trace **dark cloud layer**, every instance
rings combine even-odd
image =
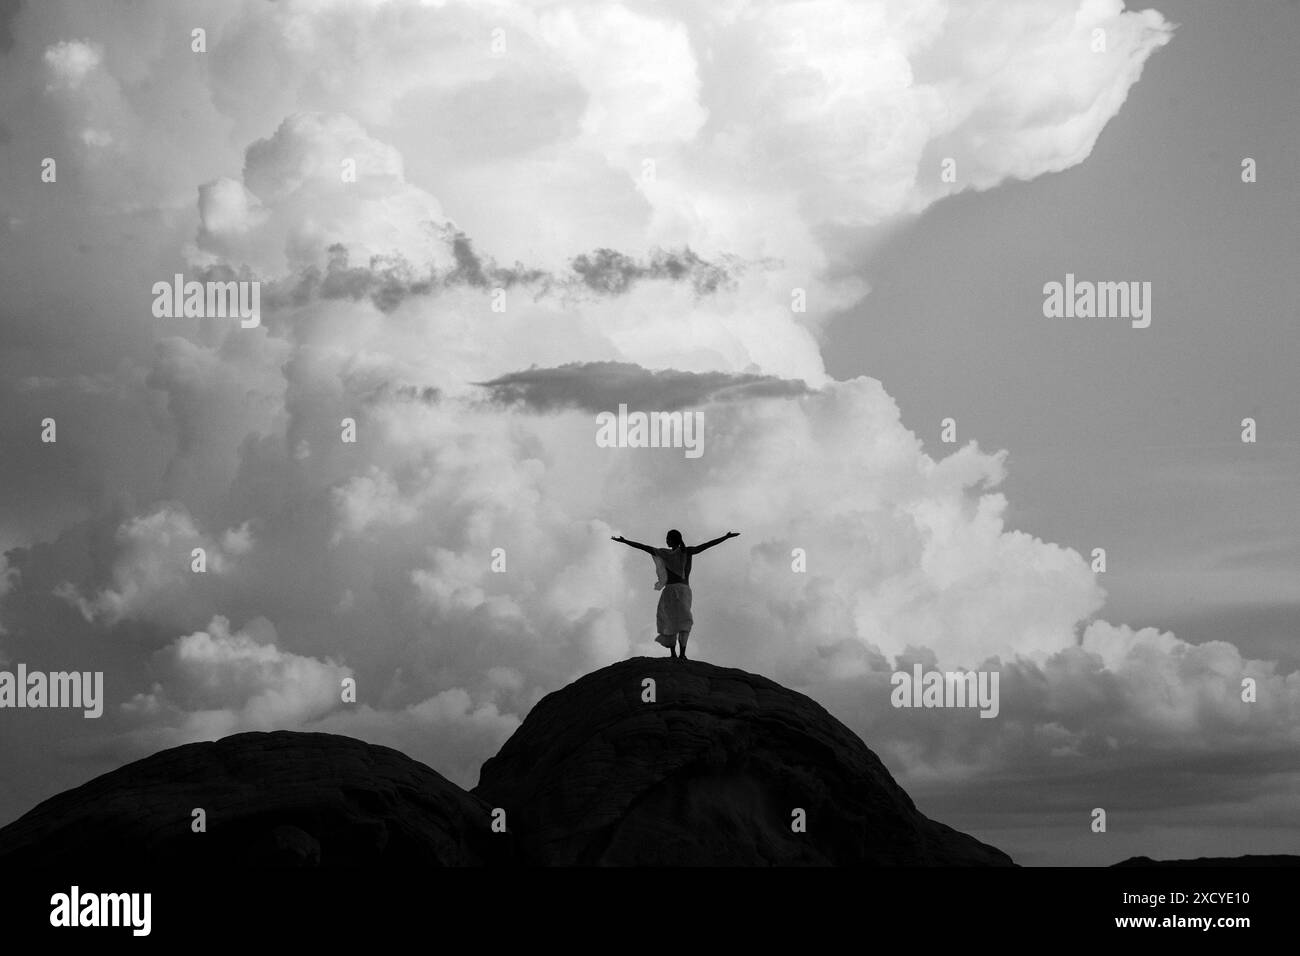
[[[594,412],[611,411],[624,403],[632,409],[672,411],[716,401],[731,401],[775,397],[790,397],[808,394],[810,390],[804,382],[757,374],[697,373],[674,370],[651,371],[633,363],[608,362],[569,363],[556,368],[537,368],[516,372],[479,384],[490,390],[492,399],[503,404],[520,404],[542,412],[570,408]]]
[[[609,294],[620,294],[627,291],[634,282],[644,279],[665,279],[675,281],[690,281],[699,295],[712,293],[732,280],[728,270],[722,266],[704,261],[688,248],[675,253],[655,249],[647,262],[641,263],[615,250],[603,248],[574,258],[572,270],[579,275],[586,286],[596,291]]]
[[[331,245],[325,270],[312,267],[289,279],[268,284],[265,301],[272,307],[302,306],[314,300],[349,299],[355,301],[368,298],[380,311],[391,312],[409,297],[427,295],[439,289],[466,287],[484,290],[530,287],[537,294],[586,292],[605,297],[627,294],[637,282],[652,280],[689,283],[701,297],[731,286],[743,265],[736,259],[720,263],[706,261],[688,248],[675,251],[655,249],[642,261],[606,247],[573,258],[569,273],[552,273],[518,263],[505,267],[475,249],[469,236],[448,226],[439,230],[456,264],[451,269],[423,274],[411,263],[397,256],[375,256],[365,265],[351,265],[348,248],[341,244]],[[220,266],[205,271],[203,279],[224,280],[251,277],[233,273],[228,267]]]

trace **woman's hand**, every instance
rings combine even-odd
[[[725,535],[726,538],[739,537],[739,532],[730,531]]]
[[[611,540],[622,543],[626,543],[626,539],[622,536],[611,536]]]

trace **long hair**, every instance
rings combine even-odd
[[[675,529],[670,529],[666,535],[666,542],[670,548],[676,549],[684,546],[684,542],[681,533]]]

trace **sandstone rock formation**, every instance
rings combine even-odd
[[[0,866],[50,867],[160,865],[181,867],[264,866],[477,866],[508,856],[508,841],[492,840],[486,826],[489,811],[481,802],[426,766],[397,751],[341,735],[282,732],[237,734],[213,743],[197,743],[169,749],[116,770],[45,801],[0,832]],[[192,832],[193,809],[204,809],[207,833]]]
[[[479,784],[470,794],[398,751],[341,736],[294,732],[250,733],[169,749],[51,798],[0,831],[0,866],[63,867],[110,865],[372,867],[563,865],[1012,865],[1006,854],[922,815],[863,741],[811,699],[753,674],[694,661],[636,658],[603,668],[542,699],[497,755],[484,763]],[[207,833],[191,832],[193,808],[206,811]],[[505,809],[507,833],[493,833],[492,809]]]
[[[856,735],[812,700],[760,676],[695,661],[681,663],[665,658],[633,658],[596,671],[541,700],[496,756],[486,761],[474,794],[505,810],[524,861],[548,865],[1012,865],[1006,854],[922,815],[879,760]],[[792,831],[796,808],[806,814],[807,832]],[[645,679],[655,681],[655,703],[644,702]]]

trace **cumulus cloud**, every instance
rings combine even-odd
[[[620,3],[594,8],[560,7],[542,12],[536,25],[542,42],[563,60],[589,94],[582,120],[582,135],[590,146],[618,159],[625,159],[629,150],[654,144],[691,141],[703,126],[708,112],[699,103],[700,86],[697,61],[686,24],[637,12]]]
[[[153,738],[162,737],[176,743],[213,739],[241,731],[299,728],[342,704],[342,679],[351,675],[351,670],[333,662],[281,651],[276,645],[276,630],[271,623],[260,618],[233,632],[227,619],[218,616],[204,629],[181,637],[155,656],[163,677],[151,692],[136,695],[122,706],[128,716],[143,723],[142,736]]]
[[[476,785],[483,754],[497,751],[521,722],[518,715],[500,712],[493,701],[481,697],[477,700],[466,689],[455,687],[441,691],[429,698],[396,711],[377,710],[365,704],[353,709],[335,711],[313,725],[313,730],[358,737],[398,749],[411,756],[424,760],[454,782],[468,789]]]
[[[62,582],[54,593],[77,607],[87,622],[99,619],[110,625],[127,618],[150,619],[156,617],[166,619],[195,600],[189,585],[198,574],[222,575],[228,572],[234,559],[252,548],[252,536],[248,525],[226,530],[219,539],[199,532],[184,507],[164,505],[153,512],[128,519],[119,527],[115,536],[116,555],[112,572],[112,583],[87,599],[72,582]]]
[[[223,177],[200,189],[200,226],[196,262],[219,261],[236,269],[246,267],[263,277],[323,264],[327,249],[344,241],[356,252],[365,256],[396,256],[417,264],[435,263],[446,251],[437,231],[447,220],[436,199],[405,181],[401,156],[393,148],[370,137],[356,120],[341,114],[300,113],[287,118],[270,138],[253,143],[246,151],[242,182]]]
[[[50,84],[47,89],[69,88],[76,89],[95,68],[99,66],[103,58],[103,51],[99,45],[82,41],[73,40],[57,42],[46,49],[43,57],[50,79]]]
[[[842,682],[825,687],[825,697],[874,727],[891,764],[907,779],[923,783],[984,778],[1018,786],[1040,781],[1073,780],[1076,794],[1084,778],[1097,780],[1141,774],[1144,766],[1194,765],[1228,755],[1235,768],[1258,765],[1275,774],[1299,770],[1293,755],[1300,740],[1300,672],[1280,673],[1274,663],[1247,659],[1227,641],[1193,645],[1153,628],[1136,629],[1095,619],[1085,627],[1080,644],[1047,654],[988,660],[979,666],[999,670],[1002,709],[996,721],[952,719],[942,712],[901,711],[881,706],[877,694],[861,695],[861,686]],[[1165,799],[1184,803],[1242,795],[1238,778],[1212,780],[1195,771],[1182,775],[1162,775]],[[886,673],[871,673],[865,681],[875,688],[886,684]],[[1134,806],[1153,802],[1151,794],[1128,800]],[[936,666],[933,656],[916,655],[925,666]],[[1068,800],[1051,795],[1049,807]],[[980,725],[998,723],[996,733]]]

